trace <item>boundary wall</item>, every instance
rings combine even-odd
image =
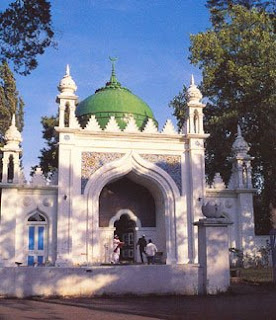
[[[34,296],[84,296],[119,295],[131,294],[138,295],[156,294],[196,295],[202,293],[202,268],[197,265],[140,265],[124,266],[120,265],[116,266],[94,266],[90,268],[70,268],[48,267],[10,267],[0,268],[0,296],[5,297],[13,297],[22,298]]]

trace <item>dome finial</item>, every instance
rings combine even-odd
[[[11,125],[12,127],[16,127],[15,114],[16,113],[13,113],[12,118]]]
[[[193,73],[191,76],[190,85],[194,85],[195,84],[194,79]]]
[[[66,76],[70,76],[70,67],[68,63],[66,66]]]
[[[116,57],[109,57],[110,60],[112,64],[112,70],[110,79],[110,83],[115,84],[113,83],[118,83],[118,81],[116,77],[115,68],[115,62],[119,59]]]
[[[240,137],[242,136],[241,129],[240,125],[238,123],[237,128],[237,136]]]

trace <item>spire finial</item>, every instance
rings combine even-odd
[[[110,83],[116,83],[118,82],[116,77],[115,68],[115,62],[119,59],[116,57],[109,57],[110,60],[112,64],[112,70],[110,79]]]
[[[70,67],[68,63],[66,66],[66,76],[70,76]]]
[[[190,85],[194,85],[195,83],[194,82],[194,78],[193,73],[191,76]]]
[[[238,137],[241,137],[242,135],[241,128],[239,124],[237,126],[237,133]]]
[[[14,127],[16,126],[15,115],[15,113],[13,113],[12,117],[11,126]]]

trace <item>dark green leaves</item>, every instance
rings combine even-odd
[[[37,65],[37,55],[43,54],[46,48],[54,44],[53,39],[54,34],[51,23],[51,15],[50,11],[51,7],[49,1],[43,0],[17,0],[12,2],[6,10],[0,14],[0,46],[1,50],[0,57],[13,63],[15,71],[23,75],[29,74]]]

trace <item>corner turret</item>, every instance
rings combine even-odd
[[[75,94],[77,87],[75,83],[70,74],[70,69],[69,65],[67,65],[65,74],[61,80],[58,86],[58,89],[61,93],[57,96],[56,101],[59,105],[59,127],[61,128],[65,127],[65,118],[66,108],[68,108],[69,117],[68,126],[68,127],[72,128],[76,128],[80,127],[75,116],[76,105],[77,103],[78,98]]]
[[[3,163],[2,182],[4,183],[19,183],[20,167],[20,162],[19,157],[22,150],[19,144],[22,142],[22,138],[21,134],[16,127],[15,114],[13,114],[11,124],[8,130],[6,131],[5,136],[6,144],[1,150],[3,153],[2,165]]]
[[[232,146],[232,174],[230,180],[229,187],[236,189],[236,188],[241,189],[252,189],[252,171],[251,162],[254,158],[248,154],[250,148],[247,142],[243,138],[240,126],[238,124],[237,129],[237,135],[235,140]]]
[[[203,109],[205,106],[205,104],[201,103],[202,95],[200,91],[195,84],[193,74],[191,77],[190,85],[187,91],[186,95],[188,107],[187,112],[186,118],[186,122],[184,124],[182,132],[189,135],[192,134],[204,134],[203,123]]]

